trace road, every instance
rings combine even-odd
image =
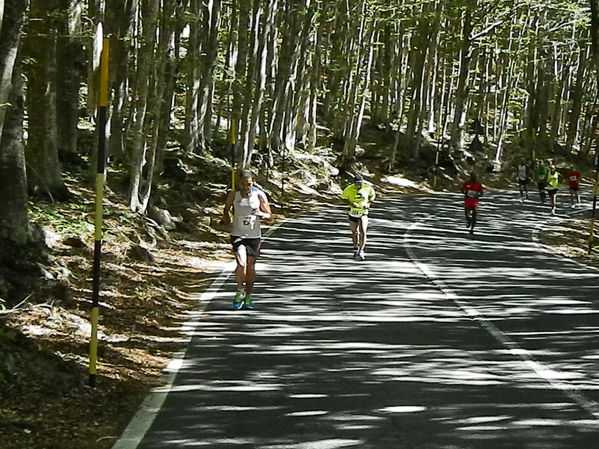
[[[535,241],[539,229],[567,217],[551,218],[548,209],[532,202],[518,203],[512,191],[486,195],[479,210],[479,224],[474,235],[468,235],[458,195],[404,196],[378,201],[373,209],[365,262],[353,260],[348,227],[343,209],[330,207],[286,221],[265,240],[254,298],[256,311],[232,311],[231,304],[234,287],[232,278],[222,274],[196,316],[193,335],[184,357],[179,362],[168,385],[151,396],[113,449],[188,448],[333,449],[337,448],[492,449],[584,449],[596,447],[599,434],[599,271],[554,254]]]

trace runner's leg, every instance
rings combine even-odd
[[[350,220],[349,224],[352,235],[352,241],[354,249],[358,249],[359,247],[359,222],[353,221]]]
[[[524,186],[521,180],[519,178],[519,183],[520,199],[523,199],[524,195]]]
[[[244,288],[244,284],[246,281],[246,274],[248,259],[246,246],[241,243],[235,252],[236,259],[237,265],[235,275],[236,273],[237,289],[238,291],[242,291]]]
[[[555,212],[557,204],[557,191],[554,191],[551,196],[551,200],[552,210]]]
[[[368,216],[367,215],[363,215],[360,220],[359,225],[359,251],[363,251],[366,243],[367,237],[368,220]]]
[[[252,294],[255,278],[255,268],[256,258],[248,255],[247,257],[246,274],[245,278],[246,292],[246,296],[250,296]]]

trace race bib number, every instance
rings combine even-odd
[[[363,209],[350,209],[349,214],[351,216],[355,218],[359,218],[363,216],[365,212],[365,210]]]
[[[570,176],[569,179],[570,181],[574,182],[578,180],[577,176]]]
[[[253,228],[256,220],[256,216],[254,215],[248,215],[243,218],[243,224],[246,228],[247,227]]]

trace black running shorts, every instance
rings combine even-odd
[[[261,238],[243,238],[236,236],[231,236],[231,242],[233,251],[237,252],[238,248],[242,245],[246,248],[247,255],[255,258],[256,260],[260,254],[261,242]]]

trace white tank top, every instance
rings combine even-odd
[[[526,180],[527,178],[527,167],[524,165],[519,165],[518,168],[518,178],[522,180]]]
[[[266,201],[266,194],[253,186],[247,198],[242,198],[240,192],[236,190],[233,205],[233,211],[234,215],[230,235],[243,238],[261,238],[260,219],[255,213],[260,210],[260,196]]]

